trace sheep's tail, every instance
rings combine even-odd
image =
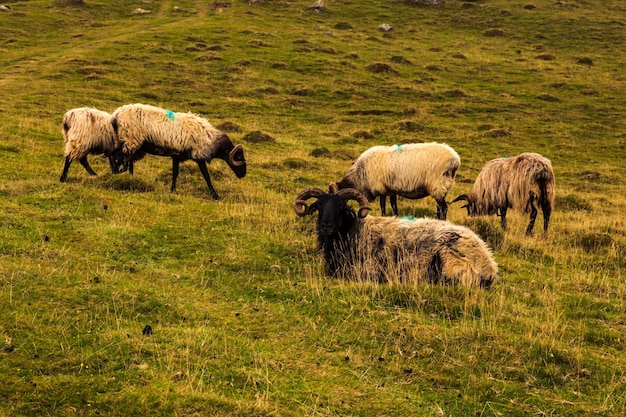
[[[543,227],[544,233],[547,233],[555,198],[555,178],[550,161],[546,161],[542,169],[535,174],[535,182],[538,188],[538,193],[537,200],[542,211],[544,223]],[[534,220],[533,216],[531,214],[531,222],[527,231],[527,235],[531,233]],[[529,202],[529,206],[533,203]]]
[[[538,202],[543,207],[552,207],[555,196],[555,177],[550,163],[548,162],[542,166],[542,168],[535,173],[534,179],[539,189]]]
[[[542,171],[538,182],[540,193],[538,200],[543,213],[544,223],[544,232],[547,232],[548,225],[550,220],[551,213],[554,205],[555,193],[555,179],[554,174],[550,165],[548,165],[545,170]]]

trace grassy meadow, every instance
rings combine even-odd
[[[313,0],[226,1],[9,0],[0,15],[0,376],[0,416],[614,416],[626,414],[626,217],[626,53],[626,3],[622,0],[450,0],[439,6],[422,6],[418,0],[326,1],[324,11],[310,9]],[[297,193],[307,187],[324,188],[341,177],[359,153],[374,145],[432,141],[448,143],[463,160],[449,200],[468,190],[485,161],[532,150],[552,159],[557,181],[557,198],[548,236],[542,236],[540,214],[532,238],[523,236],[528,219],[517,212],[508,214],[510,232],[502,233],[497,217],[469,219],[459,203],[450,207],[447,219],[471,227],[490,243],[501,274],[490,290],[440,286],[346,282],[325,277],[314,234],[314,218],[297,218],[291,206]],[[120,105],[137,102],[201,114],[245,148],[249,175],[238,180],[221,159],[208,166],[221,201],[212,200],[195,162],[182,164],[176,194],[170,193],[171,165],[169,158],[147,157],[135,164],[135,175],[111,175],[106,159],[92,155],[93,179],[77,162],[70,167],[68,183],[59,183],[63,162],[62,116],[68,109],[87,106],[111,112]],[[435,217],[436,203],[429,198],[417,201],[398,199],[401,215]]]

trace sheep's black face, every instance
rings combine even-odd
[[[342,225],[342,220],[346,214],[351,212],[350,208],[342,197],[334,194],[326,194],[319,197],[318,201],[310,209],[317,209],[319,213],[317,225],[317,230],[320,235],[326,236],[330,236],[339,231]]]
[[[243,149],[240,149],[235,152],[232,155],[229,159],[229,165],[237,177],[238,178],[242,178],[246,176],[247,168]]]
[[[468,209],[467,210],[468,216],[473,217],[478,216],[485,213],[481,213],[477,204],[473,201],[471,197],[468,197],[467,202],[464,206],[461,207]]]
[[[247,172],[245,164],[244,166],[236,167],[231,167],[237,178],[244,178]]]
[[[238,178],[243,178],[246,174],[246,162],[242,145],[234,145],[230,139],[226,134],[222,133],[215,139],[214,146],[213,157],[222,159],[227,162],[228,165]]]
[[[113,151],[109,158],[110,163],[113,174],[116,174],[124,172],[128,169],[128,165],[125,161],[125,158],[121,146]]]

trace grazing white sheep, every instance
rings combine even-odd
[[[446,220],[447,212],[447,203],[445,199],[449,191],[454,184],[456,173],[460,165],[460,157],[449,145],[437,143],[419,143],[390,146],[375,146],[362,153],[337,185],[339,189],[354,188],[363,194],[370,202],[379,196],[382,216],[386,215],[386,196],[390,196],[390,201],[394,214],[398,216],[397,196],[412,199],[420,199],[430,195],[437,201],[437,217],[442,220]]]
[[[65,162],[63,171],[59,181],[64,182],[67,180],[68,171],[71,163],[78,160],[90,175],[97,176],[96,172],[92,169],[88,162],[87,157],[90,154],[99,154],[109,157],[118,145],[117,142],[117,137],[110,121],[110,114],[94,108],[84,107],[72,109],[66,112],[63,118],[62,125],[62,129],[65,145]],[[108,158],[113,172],[117,174],[117,169],[111,158]]]
[[[224,159],[239,179],[246,175],[246,162],[242,146],[233,144],[227,135],[214,127],[205,119],[192,113],[182,113],[142,104],[130,104],[117,108],[110,119],[122,145],[115,155],[117,165],[133,162],[148,154],[171,157],[173,164],[171,191],[175,192],[180,163],[190,159],[196,162],[206,182],[212,197],[216,200],[220,198],[212,185],[206,164],[215,158]]]
[[[318,212],[317,229],[319,247],[323,252],[326,275],[355,279],[366,279],[384,282],[426,282],[488,288],[497,277],[497,266],[486,244],[470,229],[446,221],[431,219],[421,219],[411,220],[399,218],[368,216],[370,209],[366,198],[355,189],[343,189],[336,192],[327,193],[317,188],[304,189],[296,198],[293,208],[299,217]],[[357,214],[348,204],[348,200],[356,200],[360,205]],[[317,200],[309,205],[307,200],[312,198]]]
[[[534,202],[538,202],[542,209],[544,221],[544,234],[547,232],[555,196],[555,177],[550,160],[537,153],[523,153],[515,157],[494,159],[485,164],[478,176],[469,193],[458,196],[453,202],[464,200],[468,202],[465,206],[470,216],[495,214],[500,216],[503,230],[507,230],[506,214],[509,208],[530,214],[530,221],[526,230],[526,235],[531,235],[538,212]]]

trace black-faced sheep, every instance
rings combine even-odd
[[[485,164],[478,176],[469,193],[458,196],[453,202],[464,200],[469,216],[486,215],[491,215],[495,214],[500,216],[503,230],[507,230],[506,214],[509,208],[530,214],[530,221],[526,230],[526,235],[531,235],[538,212],[535,201],[541,206],[544,220],[544,234],[547,232],[555,196],[555,177],[550,160],[537,153],[523,153],[515,157],[494,159]]]
[[[81,164],[91,176],[97,176],[96,172],[92,169],[88,162],[87,157],[90,154],[99,154],[109,157],[110,165],[113,173],[118,173],[117,167],[110,156],[117,146],[117,137],[110,121],[111,114],[94,108],[83,107],[69,110],[64,115],[62,123],[62,129],[65,145],[65,162],[60,181],[63,182],[67,181],[68,171],[71,163],[78,160]]]
[[[228,136],[211,125],[206,119],[191,113],[181,113],[143,104],[131,104],[120,107],[113,113],[111,120],[119,139],[123,146],[117,150],[115,156],[117,165],[138,160],[148,154],[171,157],[173,162],[171,192],[175,192],[180,163],[190,159],[196,162],[205,180],[211,195],[216,201],[220,198],[213,187],[206,164],[215,158],[224,159],[239,179],[246,175],[246,162],[242,146],[233,144]]]
[[[460,165],[460,157],[449,145],[436,143],[421,143],[389,146],[375,146],[362,153],[337,185],[339,189],[354,188],[363,193],[370,202],[379,196],[382,216],[386,215],[386,196],[390,196],[390,201],[394,215],[398,216],[397,196],[412,199],[420,199],[430,195],[437,201],[437,217],[442,220],[446,219],[448,206],[445,199],[449,191],[454,184],[456,173]]]
[[[384,282],[427,282],[488,288],[497,277],[497,266],[486,244],[470,229],[445,221],[433,219],[419,219],[411,220],[394,217],[379,217],[367,216],[370,210],[367,199],[355,189],[343,189],[336,192],[327,193],[318,188],[310,188],[302,191],[294,201],[294,210],[299,217],[318,212],[317,226],[318,244],[323,253],[326,275],[356,279],[365,279]],[[348,203],[349,199],[357,201],[361,206],[356,213]],[[309,205],[307,200],[312,198],[317,200]]]

